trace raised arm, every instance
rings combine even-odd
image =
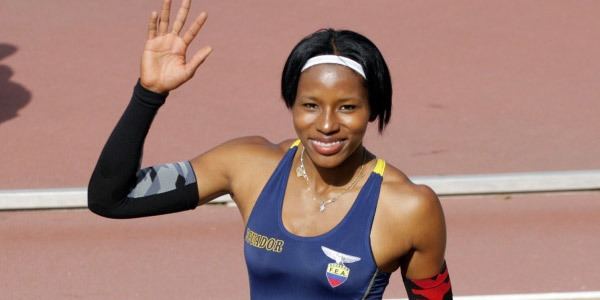
[[[176,88],[190,79],[212,50],[210,46],[205,46],[196,52],[190,59],[186,61],[186,52],[188,47],[202,27],[208,15],[204,12],[200,13],[194,20],[187,31],[182,35],[180,34],[186,21],[191,4],[190,0],[183,0],[171,30],[169,32],[170,0],[164,0],[160,18],[156,12],[152,12],[148,27],[148,35],[141,61],[140,82],[145,88],[156,93],[165,93]]]
[[[88,187],[88,208],[95,213],[109,218],[131,218],[170,213],[195,208],[199,201],[196,179],[190,162],[186,161],[150,167],[140,170],[140,163],[144,141],[153,120],[158,110],[165,102],[168,92],[176,88],[191,78],[199,66],[211,52],[211,47],[203,47],[187,61],[185,56],[187,48],[201,28],[206,19],[206,13],[201,13],[193,22],[189,29],[180,37],[180,33],[187,18],[191,0],[184,0],[170,31],[169,26],[170,0],[165,0],[159,17],[157,13],[153,11],[148,28],[148,37],[142,58],[140,79],[134,90],[132,98],[124,113],[106,143],[91,177]]]

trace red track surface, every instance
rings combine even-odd
[[[248,299],[247,275],[242,252],[242,226],[237,209],[220,206],[206,206],[194,211],[159,217],[131,220],[111,220],[98,217],[85,210],[22,212],[0,212],[0,295],[5,299]],[[598,262],[600,258],[600,222],[600,193],[580,193],[576,194],[561,194],[442,198],[449,230],[447,257],[455,295],[600,290]],[[399,274],[394,274],[385,296],[389,298],[404,296],[404,290]]]
[[[395,109],[389,129],[381,139],[373,131],[367,142],[375,152],[411,175],[422,175],[589,169],[600,168],[599,110],[600,37],[600,2],[594,1],[387,1],[301,1],[211,1],[193,2],[193,15],[202,8],[209,12],[209,21],[193,47],[209,44],[216,50],[191,82],[174,92],[156,120],[149,137],[145,154],[145,164],[175,161],[192,157],[229,138],[244,135],[263,135],[275,141],[293,136],[290,119],[279,97],[279,75],[289,51],[300,38],[319,28],[328,26],[350,28],[365,33],[379,45],[392,71],[395,90]],[[84,187],[101,148],[128,101],[137,73],[149,12],[160,7],[160,0],[144,1],[30,1],[4,0],[0,8],[0,188]]]

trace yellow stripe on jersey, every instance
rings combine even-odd
[[[298,146],[302,143],[301,142],[300,139],[298,139],[289,147],[290,149]]]
[[[381,175],[379,176],[383,176],[383,175],[385,168],[386,164],[384,160],[382,159],[377,159],[377,162],[375,167],[373,171],[375,173]]]

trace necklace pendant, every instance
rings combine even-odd
[[[319,210],[321,213],[325,211],[326,207],[325,202],[321,201],[320,207]]]
[[[307,175],[306,176],[306,171],[304,167],[302,166],[304,165],[301,165],[296,168],[296,176],[299,177],[306,177]]]

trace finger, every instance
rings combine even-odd
[[[196,52],[193,57],[189,60],[185,67],[187,72],[191,76],[195,73],[198,68],[205,60],[210,54],[212,52],[212,48],[210,46],[206,46]]]
[[[148,39],[153,39],[155,36],[156,38],[157,28],[157,23],[158,15],[156,11],[153,11],[151,15],[150,20],[148,26]]]
[[[191,0],[184,0],[179,10],[175,20],[173,24],[173,30],[177,35],[180,32],[187,18],[188,13],[191,5]]]
[[[205,22],[207,18],[207,14],[203,11],[194,21],[189,29],[187,30],[183,36],[183,39],[186,45],[189,45],[194,38],[200,30]]]
[[[169,21],[170,10],[171,0],[164,0],[160,16],[160,20],[158,29],[158,33],[159,35],[163,35],[167,33],[168,29]]]

